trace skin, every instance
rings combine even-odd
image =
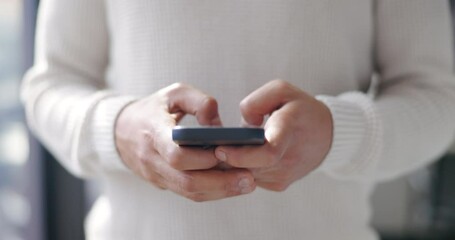
[[[115,138],[117,148],[123,161],[133,172],[152,184],[162,189],[168,189],[182,196],[197,202],[215,200],[235,196],[252,192],[256,186],[251,171],[244,169],[221,170],[214,167],[220,163],[215,157],[213,150],[206,150],[198,148],[181,148],[172,141],[171,130],[186,114],[194,115],[201,125],[221,125],[217,107],[217,103],[215,99],[187,85],[181,84],[174,84],[148,97],[133,103],[124,108],[116,121]]]
[[[246,97],[241,103],[240,107],[244,121],[248,125],[261,126],[265,116],[270,116],[264,126],[266,139],[266,143],[260,147],[254,146],[231,147],[225,146],[217,147],[215,151],[217,158],[236,168],[246,168],[252,171],[257,185],[263,188],[274,191],[284,191],[294,182],[304,177],[319,166],[327,154],[331,146],[333,131],[332,117],[329,109],[322,103],[296,87],[282,80],[275,80],[266,84]]]
[[[330,149],[333,131],[331,113],[325,105],[301,90],[282,80],[275,80],[266,84],[249,95],[241,102],[240,107],[245,124],[258,126],[262,125],[265,116],[269,116],[265,124],[266,143],[261,146],[220,146],[211,151],[198,148],[180,147],[171,140],[171,129],[187,114],[194,115],[201,125],[221,126],[215,99],[190,86],[182,84],[174,84],[148,97],[127,106],[120,114],[116,123],[115,137],[118,150],[123,161],[133,172],[152,184],[162,189],[168,189],[182,196],[197,202],[215,200],[251,193],[257,186],[274,191],[284,191],[294,182],[300,179],[318,167]]]

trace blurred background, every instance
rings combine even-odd
[[[33,45],[36,11],[39,0],[0,0],[0,240],[33,240],[56,239],[75,240],[83,239],[83,219],[96,195],[96,185],[76,179],[68,174],[36,140],[29,133],[24,123],[24,114],[18,96],[21,79],[25,71],[31,66],[33,59]],[[455,147],[440,160],[424,169],[402,178],[379,185],[372,198],[374,209],[373,225],[380,231],[382,238],[387,240],[422,239],[455,239]]]

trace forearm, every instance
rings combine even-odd
[[[113,100],[118,99],[116,104],[125,104],[131,99],[125,99],[105,90],[105,82],[104,75],[108,62],[108,37],[105,20],[104,1],[82,0],[46,0],[41,2],[38,21],[37,31],[35,64],[25,77],[22,87],[22,100],[25,106],[28,121],[31,128],[49,149],[61,162],[70,171],[78,175],[92,175],[101,168],[115,168],[116,164],[103,163],[96,139],[101,134],[108,134],[109,125],[98,123],[103,121],[97,118],[100,106],[110,105],[111,111],[119,111],[119,106],[113,106]],[[115,119],[110,119],[113,125]],[[95,128],[101,125],[105,127]]]
[[[24,81],[22,88],[22,97],[26,112],[27,120],[31,129],[42,142],[66,168],[76,175],[87,175],[91,167],[86,165],[85,161],[80,161],[80,157],[81,147],[76,147],[81,140],[82,136],[87,120],[92,114],[94,107],[106,95],[87,85],[64,83],[64,76],[56,75],[60,84],[55,84],[48,73],[42,73],[30,72]],[[86,150],[84,155],[88,154]],[[38,78],[43,80],[37,81]]]
[[[455,99],[455,81],[452,68],[453,63],[449,13],[447,1],[378,1],[376,5],[376,51],[377,72],[379,76],[379,85],[377,95],[373,98],[361,93],[348,93],[338,97],[320,97],[329,106],[334,114],[335,133],[334,144],[324,168],[329,172],[341,178],[368,177],[375,179],[388,179],[413,170],[426,164],[444,152],[452,139],[455,128],[454,124],[455,110],[452,106]],[[343,109],[353,109],[350,113]],[[337,157],[342,157],[341,161]]]
[[[356,92],[346,93],[337,97],[319,96],[321,100],[328,105],[334,118],[334,138],[331,149],[321,169],[338,178],[344,179],[365,178],[379,180],[394,178],[428,164],[442,154],[452,140],[455,130],[453,119],[455,118],[455,109],[451,106],[455,100],[455,82],[451,75],[447,75],[445,86],[415,86],[415,79],[410,79],[388,90],[381,92],[377,98],[373,99],[363,93]]]

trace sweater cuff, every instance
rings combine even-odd
[[[123,109],[125,107],[132,102],[136,100],[136,98],[129,96],[116,96],[107,98],[98,103],[93,116],[92,132],[93,134],[93,142],[95,150],[99,158],[100,162],[106,169],[115,170],[123,170],[130,171],[123,162],[117,150],[115,143],[115,125],[117,117]]]
[[[333,97],[320,95],[315,98],[324,103],[331,111],[333,123],[333,136],[331,148],[319,168],[321,170],[333,170],[348,165],[357,154],[364,143],[364,139],[366,134],[367,124],[364,112],[361,106],[359,106],[359,102],[356,103],[343,98],[343,95],[338,97]]]

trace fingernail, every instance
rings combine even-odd
[[[243,194],[250,193],[253,189],[253,187],[251,185],[252,183],[250,179],[246,178],[242,178],[239,182],[238,185],[239,188],[241,193]]]
[[[227,156],[225,152],[220,150],[216,150],[215,155],[217,158],[218,159],[221,161],[223,161],[223,162],[227,160]]]
[[[247,178],[243,178],[239,181],[238,186],[242,189],[249,187],[251,185],[251,181]]]

